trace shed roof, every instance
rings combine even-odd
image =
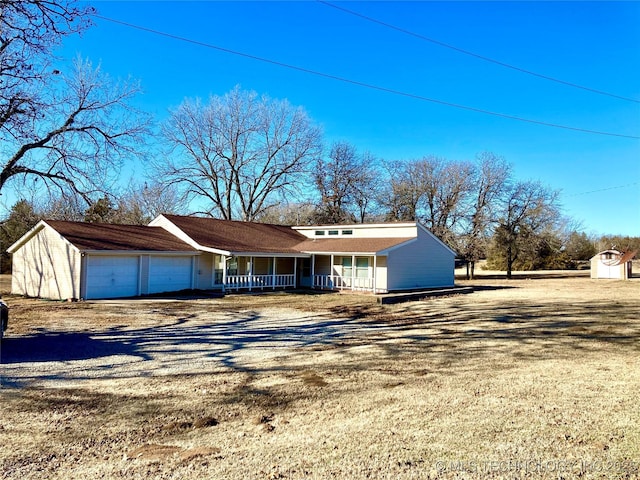
[[[55,230],[79,250],[86,251],[90,250],[97,251],[150,251],[183,252],[197,251],[193,247],[182,241],[164,229],[159,227],[131,225],[107,224],[61,221],[45,221],[45,223]]]

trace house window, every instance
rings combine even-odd
[[[316,230],[315,233],[316,236],[321,236],[325,235],[325,231],[323,230]]]
[[[352,258],[350,257],[342,257],[342,276],[346,278],[348,278],[352,276]]]
[[[227,265],[227,273],[230,275],[237,275],[238,273],[238,261],[236,257],[232,257],[229,261]]]
[[[366,257],[359,257],[357,258],[356,259],[356,277],[359,278],[368,278],[369,274],[368,269],[368,258]]]
[[[351,235],[353,234],[353,230],[342,230],[342,235]]]
[[[339,233],[339,231],[337,230],[329,230],[328,233],[330,235],[338,235]]]

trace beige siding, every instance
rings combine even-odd
[[[80,297],[81,256],[77,249],[61,238],[59,234],[49,227],[47,225],[13,254],[12,293],[22,295],[54,299],[76,299]]]
[[[196,289],[209,289],[213,287],[214,277],[214,254],[204,253],[196,258]]]
[[[378,256],[376,260],[375,284],[375,288],[381,290],[387,290],[387,257],[383,256]]]
[[[394,290],[450,286],[454,285],[454,254],[426,231],[418,228],[418,239],[389,252],[388,261],[388,290]]]

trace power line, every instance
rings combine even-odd
[[[550,81],[602,95],[640,104],[640,100],[635,99],[580,85],[535,72],[478,54],[414,32],[365,15],[331,3],[323,0],[315,0],[319,3],[346,13],[383,26],[431,43],[447,48],[472,57],[523,73]]]
[[[633,182],[635,183],[630,183],[628,184],[609,187],[600,189],[583,192],[567,195],[567,197],[572,197],[590,194],[592,193],[596,193],[617,189],[629,187],[637,185],[640,185],[640,182]]]
[[[96,14],[95,17],[111,22],[157,35],[216,50],[254,60],[309,74],[391,94],[465,110],[522,122],[592,134],[633,139],[640,139],[640,136],[629,135],[610,132],[605,132],[534,120],[454,103],[431,98],[350,79],[343,77],[285,63],[207,43],[137,25]]]

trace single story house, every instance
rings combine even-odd
[[[592,279],[621,279],[625,280],[632,277],[632,260],[636,253],[635,251],[628,252],[624,253],[614,249],[610,249],[598,253],[590,259],[590,275]]]
[[[301,287],[337,290],[354,290],[375,293],[453,286],[455,253],[419,223],[298,226],[294,227],[186,216],[160,215],[147,226],[134,226],[51,221],[42,221],[7,250],[13,254],[12,293],[56,299],[80,298],[84,299],[134,296],[187,289],[234,291]]]

